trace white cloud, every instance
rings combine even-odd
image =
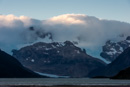
[[[39,40],[39,35],[36,33],[41,33],[39,34],[45,33],[47,32],[52,33],[54,42],[55,41],[64,41],[68,40],[75,41],[79,42],[79,46],[82,47],[84,47],[91,51],[93,54],[98,50],[96,49],[101,49],[101,47],[106,41],[111,39],[117,41],[126,38],[126,36],[130,35],[130,24],[118,21],[106,20],[102,20],[98,18],[81,14],[63,14],[65,15],[56,16],[51,18],[47,20],[43,20],[43,21],[38,20],[23,16],[17,17],[13,15],[0,15],[0,47],[6,51],[8,52],[12,50],[10,49],[16,48],[20,45],[29,44],[29,43],[33,43],[38,40]],[[30,26],[34,26],[36,28],[32,31],[31,31],[28,29]],[[124,37],[119,37],[122,35],[124,35]]]
[[[116,39],[116,40],[121,39],[123,38],[119,37],[120,34],[129,35],[130,35],[130,33],[127,31],[130,31],[130,24],[125,23],[117,21],[101,20],[95,17],[77,14],[64,14],[66,15],[62,15],[54,17],[49,19],[49,21],[45,22],[47,27],[46,27],[48,31],[53,33],[55,38],[54,39],[58,41],[59,40],[79,40],[80,38],[80,42],[83,42],[87,45],[85,46],[90,46],[94,47],[95,46],[104,44],[106,40],[112,39]],[[75,22],[73,22],[75,20],[78,20],[82,22],[73,23]],[[72,19],[73,21],[71,21],[68,22],[69,19]]]
[[[87,15],[79,14],[74,15],[76,14],[66,14],[64,15],[56,16],[51,18],[46,21],[47,23],[52,24],[65,24],[69,25],[74,24],[85,24],[85,21],[81,19],[83,18],[81,17],[85,17]]]

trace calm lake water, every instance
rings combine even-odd
[[[25,78],[19,79],[15,78],[11,79],[13,78],[9,79],[8,78],[4,79],[6,78],[1,78],[0,81],[0,85],[130,85],[130,80],[118,80],[102,79],[96,79],[80,78]]]

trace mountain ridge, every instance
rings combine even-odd
[[[123,52],[112,62],[106,66],[106,67],[95,70],[90,73],[91,78],[92,77],[101,76],[110,77],[114,76],[120,72],[120,71],[129,67],[130,67],[130,47],[128,47],[128,48],[123,51],[125,52]]]
[[[104,46],[102,48],[102,53],[101,51],[100,56],[107,60],[111,62],[115,60],[123,51],[129,47],[130,47],[130,36],[127,36],[125,40],[117,41],[119,42],[114,42],[110,40],[108,40]]]
[[[0,78],[40,78],[45,77],[47,76],[42,76],[38,74],[37,74],[30,70],[22,66],[22,64],[17,60],[13,57],[3,51],[0,50]]]
[[[63,43],[54,42],[52,43],[45,43],[41,42],[34,44],[30,46],[24,47],[19,50],[13,50],[13,56],[21,62],[22,64],[31,69],[39,72],[53,74],[65,76],[78,77],[83,77],[87,75],[90,71],[98,67],[101,67],[107,65],[104,62],[87,54],[86,53],[85,49],[80,49],[80,48],[75,46],[72,42],[68,41],[67,41]],[[39,69],[36,67],[40,67]]]

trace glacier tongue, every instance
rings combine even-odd
[[[60,76],[52,74],[43,73],[34,71],[36,73],[40,75],[49,77],[54,78],[69,78],[69,76]]]

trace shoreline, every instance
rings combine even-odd
[[[130,87],[130,85],[47,85],[49,86],[45,85],[0,85],[0,87]]]
[[[68,78],[70,79],[62,78],[57,78],[59,79],[55,78],[12,78],[14,79],[10,78],[11,79],[7,78],[4,78],[0,79],[0,87],[130,87],[130,80],[118,80],[102,79],[96,79],[80,78]]]

